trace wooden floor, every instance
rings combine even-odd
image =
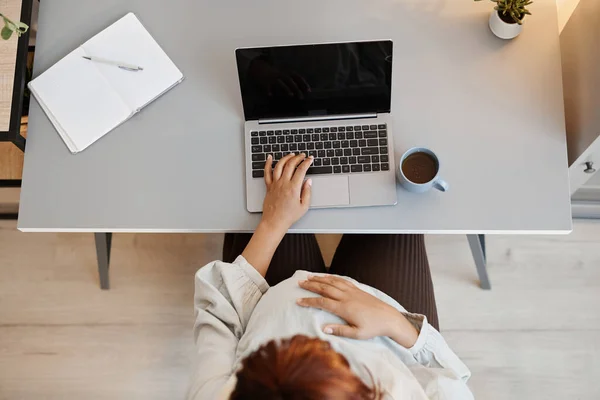
[[[93,238],[90,234],[24,234],[16,231],[14,222],[0,222],[0,399],[179,399],[184,395],[193,348],[191,342],[193,275],[197,268],[220,255],[222,235],[115,235],[111,271],[112,289],[106,293],[98,289]],[[489,237],[488,243],[492,292],[481,291],[476,285],[476,276],[466,239],[461,236],[428,236],[427,243],[434,277],[443,335],[474,373],[470,384],[478,399],[600,399],[600,221],[577,221],[573,235],[548,237],[532,236],[511,236]],[[336,237],[327,237],[321,242],[329,242],[326,253],[330,254]]]

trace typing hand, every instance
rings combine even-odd
[[[387,336],[405,348],[409,348],[414,345],[418,337],[418,333],[415,327],[398,311],[394,307],[365,292],[346,279],[332,275],[327,276],[310,276],[308,280],[299,282],[300,287],[322,296],[298,299],[297,304],[304,307],[313,307],[333,313],[346,321],[348,325],[326,325],[323,329],[325,333],[356,339],[368,339],[378,336]]]
[[[304,182],[305,175],[313,160],[313,156],[307,159],[305,154],[296,155],[290,154],[281,159],[272,171],[273,157],[269,156],[265,164],[265,180],[267,191],[263,205],[263,215],[260,223],[242,254],[242,255],[262,276],[266,275],[272,257],[280,242],[291,225],[301,218],[309,209],[311,194],[311,178]]]
[[[276,231],[284,233],[307,212],[310,204],[312,179],[304,181],[307,171],[313,161],[313,157],[306,158],[306,154],[289,154],[281,159],[272,171],[272,156],[268,158],[265,164],[265,180],[267,192],[264,200],[262,222]]]

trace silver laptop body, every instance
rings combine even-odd
[[[390,114],[392,41],[375,41],[241,49],[237,49],[236,54],[246,121],[244,126],[247,206],[249,212],[261,212],[266,191],[263,168],[266,156],[271,153],[276,161],[289,153],[313,155],[315,160],[307,176],[313,180],[311,208],[350,207],[392,205],[397,204],[393,133]]]

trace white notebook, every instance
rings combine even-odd
[[[183,75],[144,27],[133,13],[130,13],[73,51],[30,83],[29,88],[72,153],[80,152],[130,118],[143,108],[182,81]],[[139,66],[144,70],[135,72],[124,70],[116,66],[87,60],[83,56],[96,57]]]

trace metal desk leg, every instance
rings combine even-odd
[[[489,279],[487,271],[486,246],[485,245],[485,235],[467,235],[467,236],[476,266],[478,275],[480,280],[480,284],[481,288],[487,290],[491,289],[491,285]]]
[[[101,289],[105,290],[109,290],[109,270],[111,247],[112,237],[112,233],[95,233],[95,240],[97,256],[100,285]]]

